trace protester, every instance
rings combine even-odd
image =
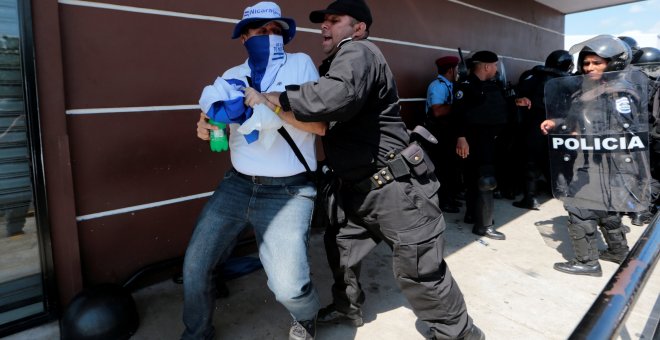
[[[313,340],[315,333],[315,320],[320,305],[317,293],[311,281],[307,253],[310,223],[316,189],[304,166],[286,140],[274,131],[240,131],[253,119],[277,121],[278,109],[273,105],[261,104],[245,99],[250,109],[242,104],[242,100],[213,101],[223,86],[239,91],[249,84],[258,91],[282,91],[284,86],[316,80],[319,76],[310,57],[301,53],[284,53],[284,45],[294,37],[297,28],[293,19],[282,17],[280,7],[272,2],[261,2],[245,9],[242,20],[236,25],[232,38],[239,39],[247,50],[248,58],[246,62],[227,71],[199,100],[206,112],[201,114],[197,127],[197,136],[203,140],[209,140],[209,131],[219,129],[208,122],[209,117],[230,124],[229,146],[232,166],[200,214],[186,253],[184,263],[184,301],[183,320],[186,327],[182,339],[214,339],[215,332],[212,322],[215,306],[213,292],[213,271],[217,264],[228,256],[236,238],[246,227],[254,227],[260,258],[268,279],[268,286],[294,319],[289,334],[289,340]],[[280,122],[312,171],[316,169],[315,134],[324,134],[326,123],[284,123]]]

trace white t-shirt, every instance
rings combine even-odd
[[[279,134],[268,150],[262,143],[255,142],[248,144],[244,136],[237,131],[239,124],[230,124],[230,133],[229,142],[231,161],[235,169],[241,173],[252,176],[285,177],[301,173],[306,171],[285,139]],[[286,53],[286,63],[280,68],[272,85],[268,88],[262,90],[262,92],[284,91],[286,85],[295,85],[318,80],[319,76],[314,64],[308,55],[301,53]],[[314,134],[302,131],[284,122],[284,126],[303,155],[311,170],[316,170],[316,157],[315,138]],[[225,79],[233,78],[243,80],[251,74],[247,61],[243,64],[229,69],[221,77]]]

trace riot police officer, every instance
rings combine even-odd
[[[652,179],[651,184],[652,190],[651,195],[652,203],[647,211],[634,213],[630,216],[632,225],[641,226],[650,222],[655,213],[658,211],[658,198],[660,195],[660,184],[658,181],[660,178],[660,91],[658,91],[660,87],[660,50],[653,47],[642,47],[638,57],[633,60],[632,64],[640,69],[649,79],[648,95],[649,103],[648,107],[649,111],[649,124],[651,125],[649,130],[650,142],[650,149],[651,171]]]
[[[539,205],[536,199],[537,187],[536,183],[541,175],[550,181],[548,161],[547,139],[537,127],[541,124],[546,118],[544,89],[546,82],[553,78],[568,76],[574,65],[572,56],[565,50],[556,50],[548,55],[544,65],[535,66],[521,75],[518,85],[518,96],[531,99],[531,106],[528,110],[523,109],[521,123],[521,144],[525,155],[524,174],[524,196],[520,201],[512,202],[515,207],[537,210]]]
[[[649,197],[648,141],[642,138],[648,130],[645,104],[646,84],[640,72],[627,68],[631,60],[632,52],[629,46],[619,39],[608,35],[600,35],[572,47],[568,52],[578,53],[578,77],[565,77],[549,81],[546,90],[546,110],[549,116],[540,126],[544,134],[552,133],[549,144],[554,148],[550,150],[551,170],[564,173],[553,176],[553,180],[561,178],[566,180],[553,183],[554,195],[563,201],[569,215],[568,229],[576,257],[568,262],[555,263],[554,268],[559,271],[571,274],[598,276],[603,275],[598,259],[621,263],[628,253],[628,245],[620,212],[639,211],[648,205]],[[597,227],[601,227],[608,249],[599,254],[597,247]]]
[[[640,49],[640,47],[638,43],[634,38],[627,36],[618,36],[617,38],[619,39],[630,47],[632,53],[631,58],[631,62],[629,63],[633,64],[640,58],[643,53]]]

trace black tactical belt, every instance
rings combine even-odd
[[[405,160],[401,157],[391,152],[387,157],[393,159],[388,162],[388,166],[381,169],[369,177],[354,184],[353,187],[358,192],[366,193],[372,190],[381,188],[387,184],[392,182],[396,179],[411,175],[410,174],[410,170]]]

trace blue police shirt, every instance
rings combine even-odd
[[[437,79],[432,82],[428,87],[427,93],[426,108],[426,112],[428,113],[431,106],[433,105],[452,104],[453,100],[453,86],[452,82],[447,79],[443,76],[439,75]]]

